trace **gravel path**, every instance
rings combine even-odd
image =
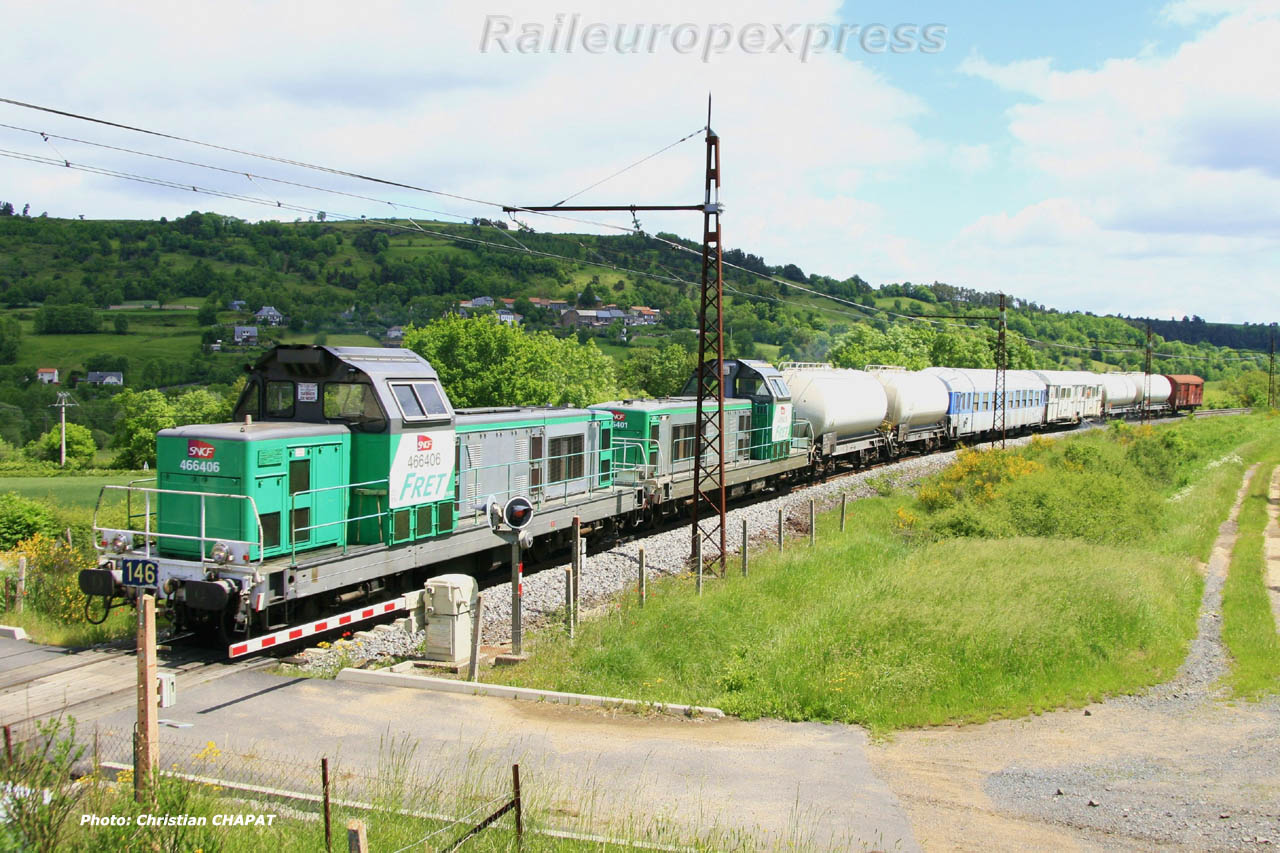
[[[1259,703],[1234,706],[1218,702],[1225,695],[1219,679],[1228,672],[1229,655],[1221,641],[1222,591],[1237,531],[1236,519],[1251,477],[1256,474],[1257,465],[1249,470],[1228,519],[1221,525],[1206,572],[1197,635],[1176,677],[1137,696],[1112,697],[1069,722],[1075,755],[1056,755],[1040,746],[1016,745],[1005,767],[984,777],[984,793],[1003,810],[1053,824],[1125,847],[1172,846],[1194,849],[1255,849],[1280,843],[1280,700],[1273,696]]]

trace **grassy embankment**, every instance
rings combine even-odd
[[[502,676],[522,685],[716,706],[742,716],[861,723],[880,733],[895,728],[1019,715],[1141,688],[1173,676],[1194,633],[1202,583],[1195,561],[1204,561],[1237,490],[1247,461],[1278,445],[1273,425],[1258,417],[1195,421],[1155,429],[1115,428],[1004,452],[970,453],[924,488],[921,495],[872,498],[852,504],[848,532],[838,532],[838,513],[820,515],[818,546],[794,543],[781,556],[768,548],[753,554],[751,575],[712,582],[698,599],[687,577],[656,583],[646,608],[624,595],[604,617],[585,623],[573,644],[553,629],[535,636],[533,661]]]
[[[1269,519],[1267,510],[1272,472],[1280,458],[1280,454],[1270,454],[1255,474],[1239,514],[1239,530],[1223,594],[1223,640],[1232,656],[1231,670],[1226,680],[1234,695],[1252,699],[1280,690],[1280,641],[1266,586],[1265,529]]]

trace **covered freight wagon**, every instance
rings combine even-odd
[[[1171,394],[1168,400],[1169,404],[1173,411],[1192,411],[1202,405],[1204,380],[1197,375],[1164,375],[1171,385]]]

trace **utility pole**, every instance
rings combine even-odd
[[[1268,409],[1274,409],[1276,405],[1275,378],[1275,339],[1276,323],[1271,323],[1269,331],[1269,349],[1268,372]]]
[[[57,395],[58,402],[50,406],[60,408],[61,447],[60,445],[60,463],[61,467],[65,467],[66,463],[66,407],[79,405],[71,398],[70,392],[60,391]]]
[[[999,293],[999,323],[997,343],[995,391],[999,406],[998,423],[997,427],[1000,435],[1002,449],[1007,446],[1007,408],[1006,404],[1007,388],[1007,358],[1006,335],[1007,328],[1006,309],[1006,294]]]
[[[1148,424],[1150,419],[1150,408],[1149,403],[1151,392],[1152,344],[1152,334],[1149,321],[1145,329],[1145,346],[1144,389],[1141,413],[1141,420],[1144,425]]]
[[[724,342],[722,236],[720,218],[723,208],[719,200],[721,179],[719,137],[711,128],[711,102],[709,96],[707,111],[704,195],[702,203],[693,205],[594,205],[506,206],[503,212],[630,212],[633,218],[638,211],[689,211],[703,213],[703,238],[697,379],[696,440],[694,462],[694,490],[692,510],[692,538],[695,548],[704,539],[718,549],[716,556],[721,577],[725,576],[726,546],[726,500],[724,466]]]

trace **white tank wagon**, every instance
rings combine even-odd
[[[779,367],[786,385],[790,388],[797,426],[803,421],[812,429],[815,444],[824,456],[832,457],[856,454],[859,462],[878,457],[889,450],[888,436],[879,429],[885,421],[888,408],[888,396],[883,385],[868,372],[840,368],[824,363],[782,363]]]
[[[1139,372],[1124,374],[1134,381],[1138,390],[1138,399],[1141,400],[1145,397],[1147,409],[1151,411],[1161,411],[1169,408],[1169,400],[1173,391],[1172,385],[1166,376],[1158,374],[1147,374]]]
[[[950,401],[948,387],[939,377],[923,373],[910,371],[898,366],[872,365],[866,369],[884,386],[887,398],[886,422],[892,429],[893,439],[899,447],[913,446],[913,449],[930,450],[946,435],[946,417]]]
[[[1119,416],[1140,410],[1141,385],[1132,375],[1121,373],[1107,373],[1101,375],[1103,390],[1103,413],[1107,416]]]

